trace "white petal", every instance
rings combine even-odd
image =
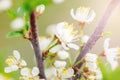
[[[115,70],[119,65],[120,64],[116,61],[114,61],[110,62],[110,63],[112,70]]]
[[[57,45],[51,49],[50,50],[51,53],[55,53],[61,49],[63,47],[61,45]]]
[[[75,44],[70,43],[66,45],[70,46],[69,47],[74,49],[77,50],[79,49],[79,46]]]
[[[32,72],[32,74],[34,77],[38,75],[39,73],[39,69],[37,67],[33,67]]]
[[[11,67],[5,67],[5,72],[8,73],[12,72]]]
[[[52,24],[48,26],[46,30],[47,34],[51,35],[55,34],[55,30],[56,24]]]
[[[110,38],[106,38],[104,42],[104,49],[106,53],[107,49],[108,51],[109,45]]]
[[[14,66],[11,66],[12,71],[16,71],[20,68],[16,65],[12,65]]]
[[[45,10],[45,5],[43,4],[40,5],[36,7],[36,12],[39,12],[37,13],[42,14]]]
[[[74,13],[74,8],[73,10],[72,8],[70,13],[73,19],[77,20],[76,15]]]
[[[6,74],[7,73],[11,72],[16,71],[18,70],[18,66],[16,65],[12,65],[14,66],[6,67],[5,70]]]
[[[69,50],[70,49],[66,46],[67,45],[62,42],[61,44],[62,46],[65,50]]]
[[[84,35],[81,40],[82,43],[86,43],[88,41],[89,37],[90,36]]]
[[[10,7],[12,6],[12,0],[0,0],[0,11],[6,10],[11,8]]]
[[[60,61],[56,60],[54,63],[54,66],[57,68],[62,68],[66,66],[66,62],[64,61]]]
[[[30,72],[28,68],[22,68],[21,71],[21,75],[24,76],[29,76]]]
[[[20,64],[22,66],[27,66],[27,64],[23,59]]]
[[[60,59],[67,59],[69,56],[68,52],[67,52],[63,50],[61,52],[60,50],[57,54]]]
[[[44,51],[45,49],[46,51],[46,49],[50,43],[52,39],[51,38],[41,37],[39,38],[40,44],[40,49]]]
[[[85,55],[85,60],[89,62],[96,62],[96,61],[98,57],[96,54],[88,53]]]
[[[94,11],[95,10],[88,11],[90,12],[88,15],[88,20],[87,18],[86,22],[90,22],[94,20],[92,19],[94,19],[96,15]]]
[[[14,50],[13,53],[14,57],[18,60],[19,60],[21,56],[20,57],[20,53],[16,50]]]
[[[54,3],[59,4],[65,1],[63,0],[53,0]]]
[[[53,77],[57,76],[56,69],[54,67],[50,67],[50,68],[45,69],[45,74],[47,78],[48,79],[54,78],[52,77],[55,76]]]
[[[11,28],[15,30],[18,30],[23,29],[25,23],[23,19],[21,18],[16,18],[11,24]]]

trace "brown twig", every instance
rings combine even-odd
[[[34,49],[34,51],[36,59],[37,67],[38,67],[40,72],[39,75],[40,79],[45,79],[46,80],[46,77],[44,71],[44,65],[42,52],[40,50],[39,42],[38,33],[38,29],[36,23],[36,19],[34,11],[32,11],[30,15],[30,24],[31,28],[30,26],[31,34],[31,40],[30,40]]]
[[[90,38],[83,48],[80,54],[77,58],[74,64],[75,64],[79,61],[85,56],[87,52],[89,52],[90,49],[94,46],[96,42],[100,37],[103,31],[103,30],[107,23],[112,13],[118,5],[120,1],[120,0],[111,0],[111,1],[108,6],[102,18],[96,27],[96,28],[94,32],[91,36]],[[78,73],[75,69],[75,75],[77,76],[73,77],[72,76],[72,80],[76,80],[80,77],[80,73]],[[81,62],[76,65],[75,66],[75,67],[80,68],[81,67],[83,63]]]

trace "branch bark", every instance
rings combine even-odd
[[[30,25],[31,35],[31,39],[30,40],[32,44],[34,51],[36,59],[37,67],[38,67],[40,72],[39,75],[40,79],[45,79],[46,80],[46,77],[44,71],[44,65],[42,53],[40,50],[39,42],[38,33],[38,29],[36,23],[36,17],[34,11],[32,11],[30,15]]]
[[[87,52],[89,52],[90,49],[94,46],[96,42],[100,37],[103,31],[103,30],[105,27],[112,13],[118,5],[120,1],[120,0],[111,0],[111,1],[107,7],[105,12],[102,18],[96,27],[96,28],[94,32],[91,36],[90,38],[83,48],[81,52],[77,58],[74,64],[75,64],[79,61],[85,56]],[[75,75],[77,76],[73,77],[72,76],[72,80],[76,80],[82,75],[75,70],[73,71],[75,71]],[[75,67],[80,68],[81,68],[81,67],[83,63],[81,63],[83,62],[79,63],[76,65],[75,66]]]

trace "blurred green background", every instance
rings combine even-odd
[[[75,9],[79,7],[80,6],[91,7],[96,13],[96,17],[92,23],[86,25],[85,29],[85,33],[89,35],[90,36],[94,30],[97,24],[101,18],[107,5],[110,0],[65,0],[65,2],[61,4],[51,4],[48,6],[47,6],[45,11],[43,15],[39,17],[38,18],[37,22],[39,27],[39,34],[42,35],[46,35],[45,30],[46,32],[46,27],[51,24],[57,23],[62,21],[66,21],[70,23],[74,23],[74,25],[78,27],[78,23],[74,20],[72,18],[70,15],[70,9],[73,8]],[[33,55],[34,57],[33,51],[28,40],[23,39],[22,37],[14,38],[6,38],[6,34],[13,29],[10,28],[10,22],[12,21],[6,13],[7,12],[0,12],[0,74],[1,72],[3,73],[4,71],[3,67],[7,65],[5,65],[5,60],[7,57],[7,56],[11,54],[14,49],[18,50],[21,54],[24,60],[25,58],[26,62],[27,60],[28,66],[33,67],[35,64],[34,59]],[[115,47],[120,46],[120,6],[118,6],[118,7],[113,14],[108,23],[106,26],[105,31],[109,31],[113,34],[109,37],[111,38],[111,42],[110,43],[111,47]],[[95,53],[99,53],[100,52],[103,50],[103,42],[105,38],[101,38],[96,44],[91,51],[91,52]],[[18,3],[21,0],[14,0],[14,4]],[[11,74],[14,75],[14,74],[15,73]]]

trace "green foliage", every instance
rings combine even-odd
[[[102,35],[103,36],[107,37],[111,36],[111,32],[107,31],[109,32],[103,32]]]
[[[12,9],[11,9],[7,11],[7,14],[11,17],[9,18],[15,19],[17,16],[16,12]]]
[[[22,30],[20,31],[14,31],[10,32],[7,34],[7,38],[9,38],[18,37],[23,35],[23,31]]]
[[[98,64],[102,73],[103,77],[103,79],[101,80],[120,80],[120,68],[118,68],[115,70],[111,70],[110,65],[106,65],[100,58],[98,61]]]

